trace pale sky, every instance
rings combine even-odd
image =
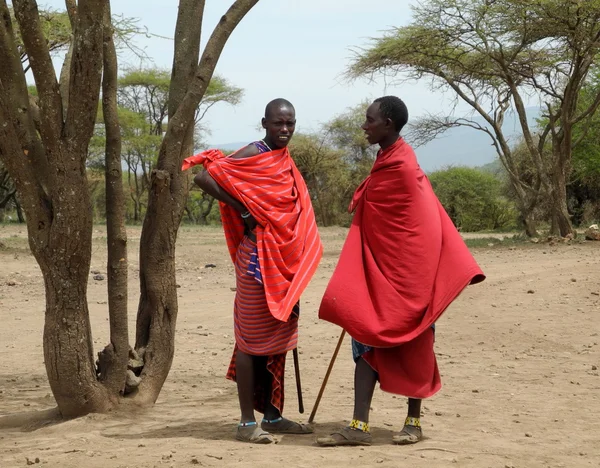
[[[348,83],[341,76],[350,62],[352,48],[368,45],[368,38],[380,36],[383,30],[407,24],[410,20],[412,0],[260,0],[238,26],[227,43],[215,71],[245,91],[243,101],[235,107],[224,104],[213,107],[205,119],[213,135],[206,138],[212,144],[251,141],[263,136],[257,129],[266,103],[275,97],[283,97],[294,103],[297,114],[297,131],[308,132],[365,99],[373,99],[384,94],[396,94],[405,101],[412,117],[449,108],[450,96],[432,93],[424,83],[395,86],[386,84],[383,79],[371,84],[365,80]],[[139,18],[139,24],[147,27],[151,33],[173,38],[177,12],[178,0],[111,0],[113,14]],[[173,40],[141,37],[136,42],[152,59],[156,66],[170,68],[172,64]],[[231,0],[207,0],[202,40],[204,44],[217,21],[231,4]],[[64,9],[64,2],[60,0],[40,0],[38,4]],[[125,54],[120,61],[132,60],[134,56]]]

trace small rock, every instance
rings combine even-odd
[[[597,366],[593,365],[592,367],[592,371],[596,371],[598,369]]]
[[[19,284],[17,282],[13,280],[10,280],[6,282],[7,286],[15,286]]]
[[[192,458],[191,460],[191,464],[198,465],[200,464],[200,461],[196,458]]]
[[[438,411],[436,411],[435,414],[437,416],[442,416],[442,412]]]
[[[600,241],[600,230],[597,225],[593,225],[585,231],[584,235],[586,240],[596,241]]]
[[[532,433],[527,432],[526,434],[525,432],[525,437],[531,438],[532,437],[533,437]]]
[[[571,282],[577,282],[577,279],[575,278],[571,278]]]
[[[384,462],[385,461],[381,458],[378,458],[376,461],[376,463],[380,464]]]
[[[206,264],[204,268],[206,269],[209,268],[216,268],[216,265],[211,263],[207,264]]]
[[[128,368],[127,373],[125,389],[125,394],[129,394],[130,393],[136,388],[139,386],[142,380],[141,377],[136,376],[134,372]]]
[[[473,388],[472,393],[479,393],[479,390],[478,389],[474,389]]]
[[[534,294],[535,292],[535,291],[530,289],[530,290],[527,291],[527,294]]]
[[[105,279],[104,275],[100,274],[97,274],[93,276],[93,279],[97,281],[103,281]]]
[[[101,272],[97,270],[93,270],[92,269],[91,274],[96,275],[101,274]]]

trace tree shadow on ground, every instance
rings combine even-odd
[[[133,433],[129,431],[123,432],[118,428],[102,434],[106,437],[120,439],[143,439],[166,438],[193,438],[201,440],[210,440],[235,441],[236,423],[230,422],[216,421],[212,419],[199,419],[191,422],[179,425],[169,425],[144,431]],[[313,424],[315,433],[305,435],[275,435],[278,444],[289,446],[316,446],[316,438],[334,432],[348,424],[343,421]],[[373,445],[390,445],[392,437],[392,431],[384,428],[372,427]]]
[[[61,423],[64,421],[57,407],[44,410],[38,410],[11,414],[0,417],[0,430],[18,430],[24,432],[32,432],[42,428]]]

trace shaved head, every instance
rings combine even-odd
[[[268,118],[281,109],[286,108],[295,112],[295,107],[287,100],[282,98],[278,98],[273,100],[268,103],[265,109],[265,118]]]

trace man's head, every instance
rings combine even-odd
[[[408,111],[406,106],[402,100],[395,96],[385,96],[375,100],[368,108],[366,114],[366,119],[361,128],[364,130],[368,141],[372,144],[378,144],[385,146],[395,142],[398,137],[401,130],[406,124],[408,120]]]
[[[294,107],[287,99],[278,98],[268,103],[265,109],[265,115],[262,121],[262,126],[266,131],[265,142],[272,148],[282,148],[286,147],[291,139],[295,129],[296,120]]]

